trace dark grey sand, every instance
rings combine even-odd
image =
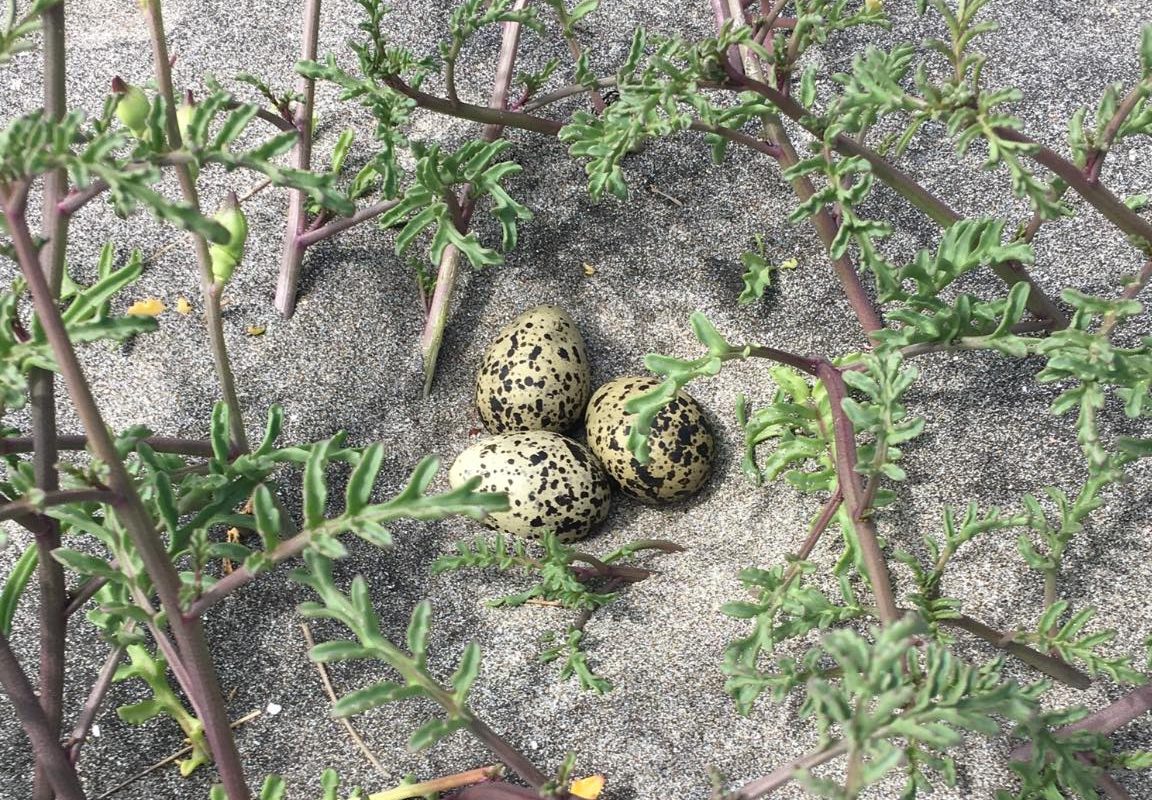
[[[647,351],[694,356],[687,317],[699,308],[729,337],[814,354],[837,354],[863,342],[813,233],[785,222],[794,200],[774,165],[737,148],[717,167],[696,135],[657,143],[627,162],[632,201],[589,202],[579,168],[555,141],[510,131],[514,157],[526,167],[511,188],[535,213],[506,265],[461,280],[433,396],[423,401],[416,345],[422,314],[412,272],[392,251],[392,235],[366,225],[308,254],[297,316],[282,321],[271,308],[285,201],[281,192],[264,192],[247,204],[252,231],[247,258],[227,293],[226,326],[249,428],[254,434],[271,402],[286,409],[285,441],[316,440],[344,428],[356,444],[382,440],[389,450],[379,497],[394,493],[423,454],[450,459],[470,442],[472,378],[485,342],[505,321],[533,303],[560,303],[579,321],[589,345],[597,383],[640,370]],[[589,548],[602,553],[638,537],[668,537],[689,549],[656,562],[661,574],[636,586],[587,626],[591,662],[617,689],[601,698],[534,660],[542,633],[562,630],[572,615],[552,608],[489,609],[483,600],[524,587],[519,581],[475,573],[429,578],[430,561],[481,528],[467,520],[395,525],[396,549],[380,553],[354,541],[340,575],[365,574],[389,634],[400,635],[417,598],[433,601],[432,669],[446,677],[468,640],[479,641],[486,656],[474,696],[476,711],[547,770],[575,750],[579,773],[605,773],[611,800],[706,798],[710,767],[741,783],[809,750],[816,738],[793,702],[740,717],[723,691],[722,649],[746,627],[719,614],[722,603],[742,596],[736,574],[747,565],[771,565],[796,546],[819,503],[778,484],[755,490],[741,477],[734,400],[739,391],[762,401],[772,389],[763,364],[732,367],[691,390],[709,411],[721,448],[714,481],[698,500],[658,510],[622,500]],[[212,611],[206,623],[234,718],[274,703],[283,709],[242,726],[237,738],[252,778],[281,773],[296,797],[316,796],[325,766],[376,792],[411,773],[427,778],[492,762],[481,746],[460,733],[423,756],[406,752],[405,740],[430,710],[420,702],[375,711],[354,721],[387,773],[376,774],[328,712],[318,675],[307,659],[295,606],[309,596],[279,569]],[[909,447],[899,513],[880,517],[891,543],[911,548],[938,524],[943,504],[1015,505],[1019,495],[1051,482],[1072,489],[1082,474],[1071,421],[1046,414],[1055,391],[1034,384],[1035,362],[1014,365],[991,353],[926,357],[909,407],[928,418],[928,433]],[[991,7],[1005,27],[985,39],[990,84],[1019,86],[1027,99],[1018,109],[1031,134],[1059,146],[1067,116],[1114,80],[1134,81],[1139,27],[1152,21],[1146,3],[1001,0]],[[117,428],[144,422],[162,434],[203,437],[217,390],[200,318],[168,312],[159,331],[126,348],[90,347],[84,357],[108,422]],[[1100,610],[1095,626],[1121,629],[1113,650],[1142,660],[1140,643],[1152,630],[1149,471],[1140,467],[1075,542],[1067,559],[1064,597]],[[224,79],[246,69],[287,87],[297,53],[299,2],[172,0],[165,6],[178,84],[198,87],[207,72]],[[133,2],[69,2],[70,100],[91,112],[114,73],[139,82],[149,74],[146,28]],[[1041,609],[1039,578],[1020,564],[1012,535],[986,537],[964,552],[946,587],[976,616],[1001,627],[1030,626]],[[98,247],[107,239],[149,253],[175,242],[149,269],[131,296],[198,300],[195,268],[183,239],[142,216],[124,223],[93,207],[75,225],[68,259],[79,276],[91,276]],[[1037,241],[1036,279],[1053,294],[1068,286],[1101,293],[1140,266],[1136,254],[1087,212],[1075,222],[1048,225]],[[93,797],[179,748],[181,739],[170,720],[134,727],[119,723],[113,708],[138,697],[138,686],[120,685],[99,717],[100,736],[87,744],[81,770]],[[956,160],[931,130],[914,142],[907,167],[966,215],[997,214],[1020,220],[1027,210],[1008,193],[1006,175],[981,173],[977,156]],[[597,72],[612,73],[638,23],[661,33],[708,34],[709,5],[630,2],[607,3],[585,34]],[[739,308],[740,253],[756,232],[770,237],[772,258],[797,258],[801,269],[783,274],[765,302]],[[973,740],[963,753],[960,787],[936,797],[986,799],[1007,784],[1006,742]],[[934,241],[936,231],[890,192],[880,189],[865,210],[897,226],[889,248],[901,259]],[[395,40],[427,53],[446,27],[450,4],[408,1],[388,20]],[[0,705],[0,797],[26,797],[31,773],[26,744],[7,705]],[[81,622],[72,628],[68,725],[107,651]],[[185,781],[170,766],[117,793],[122,798],[205,797],[214,772],[204,768]],[[1152,146],[1142,140],[1111,155],[1104,178],[1121,194],[1149,191]],[[0,97],[6,116],[38,105],[38,60],[26,55],[0,71]],[[348,123],[359,131],[354,160],[370,148],[370,122],[324,87],[319,93],[322,162],[336,131]],[[460,87],[466,98],[486,102],[499,35],[488,29],[470,47]],[[324,7],[320,50],[350,61],[343,44],[360,17],[352,2],[331,0]],[[413,136],[455,144],[475,128],[422,114]],[[813,55],[829,69],[844,69],[866,34],[855,32]],[[353,663],[331,671],[340,690],[358,688],[386,674],[378,665]],[[1102,706],[1120,694],[1115,688],[1053,692],[1052,704]],[[19,614],[14,640],[27,661],[34,656],[34,608],[28,602]],[[528,34],[521,64],[537,68],[563,47]],[[231,174],[205,190],[206,208],[255,179]],[[1152,747],[1152,727],[1145,718],[1123,731],[1123,748]],[[918,42],[930,29],[898,8],[903,38]],[[1132,797],[1152,797],[1152,777],[1120,775]],[[17,533],[0,558],[9,565],[27,539]],[[335,625],[317,624],[318,640],[342,635]],[[480,213],[477,230],[491,242],[495,227]],[[965,652],[983,659],[992,651],[964,642]],[[1036,674],[1011,664],[1011,675],[1031,681]],[[245,335],[249,325],[268,326],[263,337]],[[996,289],[996,279],[985,275],[973,285]],[[66,401],[63,426],[78,427]],[[815,554],[828,563],[831,542]],[[871,796],[895,796],[891,785]]]

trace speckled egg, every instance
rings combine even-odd
[[[662,382],[650,376],[630,376],[616,379],[600,387],[591,398],[586,413],[587,439],[591,450],[626,494],[646,503],[670,503],[687,497],[698,491],[708,479],[715,451],[715,440],[707,425],[702,409],[695,400],[681,390],[654,419],[650,441],[650,458],[647,464],[640,464],[628,447],[627,440],[635,415],[625,412],[625,405],[631,398],[654,389]]]
[[[538,539],[544,531],[553,530],[561,541],[571,541],[582,538],[596,525],[604,520],[610,509],[611,485],[603,469],[585,446],[556,433],[546,431],[507,432],[479,441],[462,452],[449,470],[449,481],[454,489],[476,475],[483,478],[478,491],[508,493],[509,511],[488,514],[484,521],[487,526],[514,535]]]
[[[486,350],[477,378],[475,400],[478,413],[484,427],[491,433],[534,430],[563,431],[572,425],[582,414],[591,390],[591,379],[585,343],[574,322],[566,312],[555,306],[543,305],[523,312],[502,329]]]

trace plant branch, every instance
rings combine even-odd
[[[1057,736],[1065,736],[1080,731],[1090,731],[1106,736],[1111,734],[1152,710],[1152,683],[1146,683],[1130,692],[1108,706],[1078,721],[1062,727],[1052,732]],[[1014,749],[1010,755],[1012,761],[1025,761],[1031,757],[1032,743],[1026,743]]]
[[[302,190],[292,189],[289,193],[289,209],[283,241],[283,248],[275,298],[275,307],[285,317],[291,317],[295,307],[300,272],[306,247],[299,241],[307,225],[306,195]],[[315,81],[301,74],[296,90],[304,99],[296,105],[292,127],[298,133],[292,156],[294,168],[303,171],[310,170],[313,139],[312,121],[315,90]],[[321,1],[317,0],[305,0],[301,48],[301,60],[312,61],[316,60]]]
[[[848,255],[833,257],[829,254],[833,270],[865,334],[869,335],[884,328],[884,324],[875,305],[861,282],[855,266]],[[775,156],[784,172],[799,162],[799,158],[789,136],[777,115],[765,115],[763,122],[766,134],[778,152]],[[830,252],[838,230],[838,225],[826,208],[822,208],[809,219],[826,248]],[[750,80],[758,85],[762,82],[744,77],[749,74],[760,75],[759,66],[750,53],[738,54],[738,60],[742,58],[743,69],[737,71],[728,66],[729,75],[736,81]],[[789,180],[794,192],[802,204],[815,195],[815,187],[807,176],[801,175]],[[717,0],[717,18],[728,17],[722,0]]]
[[[1098,140],[1094,144],[1093,152],[1089,155],[1084,171],[1085,176],[1091,183],[1098,183],[1106,154],[1110,149],[1121,127],[1142,99],[1152,91],[1152,78],[1147,78],[1134,86],[1118,105],[1113,115],[1106,124]]]
[[[563,3],[553,6],[559,15],[563,33],[562,33],[574,63],[579,63],[583,53],[580,44],[571,28],[567,12]],[[602,115],[606,108],[606,104],[597,86],[589,88],[589,97],[592,108],[597,115]]]
[[[1002,139],[1034,146],[1035,152],[1030,154],[1031,158],[1061,178],[1087,202],[1110,221],[1117,228],[1129,236],[1144,242],[1144,249],[1152,248],[1152,225],[1130,209],[1108,189],[1098,182],[1091,181],[1077,165],[1023,133],[1009,128],[996,128],[994,133]]]
[[[42,767],[45,777],[60,800],[85,800],[85,795],[74,767],[67,758],[57,739],[57,734],[45,714],[26,675],[20,665],[6,636],[0,633],[0,683],[12,704],[26,734],[31,742],[38,766]]]
[[[389,200],[376,203],[357,212],[353,216],[336,219],[320,227],[301,233],[297,238],[297,242],[302,248],[306,248],[366,221],[374,218],[386,212],[398,204],[400,200]]]
[[[549,781],[549,777],[545,775],[530,761],[501,736],[496,733],[481,720],[469,714],[466,727],[472,735],[488,748],[508,767],[537,791]]]
[[[211,442],[205,440],[170,437],[146,437],[140,441],[146,443],[156,452],[180,454],[195,457],[212,458],[214,454]],[[12,438],[10,439],[0,439],[0,455],[32,452],[34,448],[34,440],[27,438]],[[70,451],[81,451],[87,449],[89,445],[88,437],[77,435],[61,435],[56,437],[56,446],[59,450]],[[232,455],[239,455],[239,452],[234,450]]]
[[[94,456],[104,462],[109,488],[119,497],[113,507],[132,541],[157,592],[179,649],[178,657],[186,668],[188,682],[184,689],[203,724],[223,782],[231,800],[248,800],[250,795],[228,721],[215,670],[198,620],[185,620],[180,612],[180,578],[161,541],[154,533],[154,523],[140,498],[132,479],[120,458],[84,375],[45,277],[39,268],[35,247],[24,216],[24,191],[1,198],[12,242],[45,336],[52,348],[60,374],[67,385],[73,406],[87,432]],[[158,0],[150,0],[149,9],[158,14]]]
[[[124,647],[116,646],[108,655],[86,699],[70,736],[65,745],[70,762],[74,765],[78,763],[80,752],[113,680],[124,651]]]
[[[837,740],[822,748],[779,767],[767,775],[752,781],[739,788],[729,796],[730,800],[756,800],[772,793],[792,781],[798,771],[812,769],[849,752],[849,744],[844,740]]]
[[[90,578],[83,583],[73,592],[69,596],[67,605],[65,609],[65,615],[69,617],[78,612],[107,582],[107,578]],[[115,565],[117,562],[110,562]]]
[[[863,501],[863,489],[860,476],[856,471],[857,458],[855,436],[852,424],[843,410],[842,403],[846,396],[846,388],[840,372],[827,361],[817,364],[817,376],[823,383],[827,392],[834,425],[836,471],[840,488],[850,513],[882,623],[887,626],[901,618],[892,593],[889,571],[879,546],[874,524]]]
[[[62,721],[67,621],[65,614],[66,584],[62,565],[50,556],[61,543],[60,526],[56,519],[44,518],[41,528],[33,534],[38,553],[39,615],[39,696],[46,720],[57,739]],[[33,472],[37,488],[51,494],[59,488],[58,462],[55,376],[51,371],[37,368],[29,373],[29,406],[34,445]],[[58,204],[68,192],[68,177],[66,169],[58,168],[45,173],[43,180],[42,232],[45,242],[40,252],[40,263],[53,298],[59,298],[65,267],[69,218],[59,210]],[[48,119],[61,121],[67,113],[65,16],[63,1],[51,5],[40,14],[43,36],[43,91],[44,113]],[[55,793],[42,764],[38,764],[33,783],[32,800],[51,800]]]
[[[40,514],[43,508],[70,503],[91,502],[113,503],[117,496],[110,491],[95,489],[83,489],[81,490],[54,490],[45,492],[43,501],[39,503],[32,503],[25,499],[13,501],[0,506],[0,520],[16,519],[22,515],[31,514]],[[64,605],[62,591],[59,613],[63,613]],[[44,554],[51,558],[50,553]]]
[[[582,84],[569,84],[524,103],[522,106],[517,106],[521,111],[529,112],[537,110],[569,97],[591,91],[589,86]],[[594,84],[595,88],[610,88],[617,85],[617,79],[613,77],[604,77],[596,80]]]
[[[244,452],[249,449],[243,422],[243,418],[225,342],[219,290],[213,276],[207,241],[200,235],[191,233],[200,274],[201,286],[210,345],[224,403],[228,409],[230,434],[233,445]],[[176,112],[177,108],[161,7],[161,0],[148,0],[143,5],[148,24],[153,50],[154,71],[160,93],[165,101],[165,125],[170,148],[178,151],[182,146],[181,132]],[[199,213],[200,207],[195,181],[187,164],[177,162],[173,164],[184,201]]]
[[[391,789],[369,795],[367,800],[408,800],[414,798],[420,798],[436,793],[441,793],[496,780],[502,777],[505,771],[503,765],[493,765],[417,783],[404,784]],[[524,796],[537,800],[538,794],[529,790],[523,790],[530,793]],[[466,795],[460,795],[461,799]]]
[[[1148,258],[1145,263],[1140,273],[1132,280],[1128,282],[1123,291],[1121,297],[1127,300],[1136,299],[1152,278],[1152,258]],[[1100,335],[1108,336],[1119,321],[1115,314],[1108,313],[1101,324]]]
[[[455,283],[461,254],[455,245],[449,244],[442,253],[435,284],[420,342],[425,375],[424,396],[429,395],[442,342]],[[521,24],[516,21],[507,21],[502,24],[502,38],[489,108],[506,114],[508,92],[513,78],[520,37]],[[475,206],[475,199],[471,195],[472,186],[468,183],[459,192],[457,227],[461,234],[466,234]],[[503,125],[489,123],[483,128],[482,139],[486,142],[493,142],[502,135]],[[521,11],[526,5],[528,0],[515,0],[512,11]],[[461,106],[453,90],[451,94],[453,108]]]
[[[966,614],[959,617],[939,620],[940,624],[965,630],[997,648],[1013,656],[1049,676],[1071,687],[1082,690],[1089,688],[1092,682],[1089,676],[1061,659],[1045,654],[1019,642],[1013,640],[1011,636],[984,624]]]
[[[862,157],[871,165],[873,174],[941,226],[947,228],[961,219],[960,215],[903,171],[891,164],[877,153],[848,136],[840,134],[833,138],[830,143],[841,155]],[[729,75],[728,88],[753,90],[765,97],[784,114],[817,138],[823,140],[825,132],[817,118],[790,96],[766,83],[744,76]],[[1023,266],[1016,262],[1008,262],[992,266],[997,275],[1009,285],[1026,281],[1029,286],[1028,309],[1037,315],[1052,320],[1058,328],[1067,327],[1067,318],[1059,308],[1032,280]]]
[[[817,374],[819,360],[770,347],[762,346],[750,346],[748,356],[768,359],[786,365],[813,376]]]

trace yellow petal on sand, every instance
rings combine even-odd
[[[583,263],[583,270],[585,277],[591,277],[595,276],[598,270],[595,266],[589,263]]]
[[[258,336],[263,335],[266,331],[266,326],[258,325],[251,325],[246,328],[246,333],[250,336]]]
[[[180,315],[188,315],[192,310],[192,305],[187,299],[179,296],[175,309]]]
[[[127,315],[154,317],[165,311],[166,307],[162,301],[156,298],[147,298],[138,301],[131,305],[127,310]]]
[[[581,798],[584,800],[596,800],[598,799],[605,785],[605,778],[601,775],[594,775],[589,777],[584,778],[573,781],[569,789],[569,793],[575,797]]]

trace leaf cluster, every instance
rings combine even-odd
[[[437,557],[432,566],[433,574],[466,569],[494,569],[502,573],[527,572],[537,581],[526,591],[486,601],[491,607],[517,607],[533,601],[541,601],[581,612],[581,622],[569,626],[562,639],[545,649],[538,658],[546,663],[563,658],[561,678],[576,676],[584,688],[603,693],[613,688],[611,682],[598,676],[592,671],[583,648],[583,625],[592,613],[615,600],[622,582],[610,569],[645,551],[669,551],[668,543],[639,540],[628,544],[602,557],[594,557],[561,543],[551,531],[541,537],[539,547],[533,549],[525,539],[498,534],[492,539],[477,539],[470,542],[456,542],[453,553]],[[553,642],[556,636],[549,634],[545,641]]]
[[[169,683],[167,677],[167,662],[162,656],[150,652],[141,644],[129,644],[126,649],[129,661],[116,670],[113,681],[120,682],[135,678],[143,680],[152,695],[146,699],[116,708],[121,720],[130,724],[142,724],[156,717],[165,716],[172,718],[178,723],[191,747],[191,752],[187,758],[177,760],[181,776],[187,777],[200,766],[211,762],[211,755],[208,749],[203,724],[184,707]]]
[[[810,562],[789,559],[788,565],[777,565],[769,569],[750,567],[740,571],[740,581],[754,595],[750,600],[729,602],[721,608],[722,613],[735,619],[752,620],[753,628],[749,634],[735,640],[726,648],[723,669],[728,678],[725,686],[741,713],[749,714],[757,697],[768,691],[774,703],[780,703],[793,690],[803,685],[817,670],[821,657],[819,649],[811,649],[798,659],[788,656],[776,656],[779,644],[866,616],[870,612],[860,603],[846,578],[840,581],[841,602],[834,602],[822,591],[804,582],[804,578],[815,571],[816,566]],[[765,658],[773,658],[772,668],[766,671],[761,664]]]
[[[908,598],[925,621],[935,638],[947,643],[938,623],[944,620],[960,617],[961,600],[942,595],[942,582],[950,562],[961,548],[979,536],[992,532],[1028,526],[1031,518],[1024,514],[1005,514],[1000,508],[992,507],[982,514],[976,503],[969,503],[962,517],[958,518],[955,508],[948,506],[944,508],[940,535],[924,535],[923,543],[927,558],[926,562],[906,550],[895,550],[894,557],[908,567],[915,583],[915,591],[909,593]]]
[[[127,263],[119,268],[115,268],[115,247],[108,243],[101,251],[97,266],[97,280],[91,286],[83,287],[71,282],[64,297],[69,301],[63,312],[65,327],[74,343],[105,341],[121,341],[137,334],[155,330],[158,324],[150,317],[112,314],[109,303],[140,277],[142,267],[140,251],[132,251]],[[26,403],[28,373],[33,367],[55,371],[56,364],[44,332],[38,324],[24,322],[20,310],[28,288],[19,278],[7,292],[0,294],[0,410],[18,410]]]
[[[346,717],[361,714],[383,705],[416,697],[424,697],[439,703],[447,717],[431,719],[411,735],[408,745],[414,750],[422,750],[469,724],[472,718],[467,702],[468,694],[480,670],[481,654],[478,644],[469,643],[446,689],[429,673],[427,662],[428,639],[431,621],[431,605],[426,601],[419,603],[413,611],[406,633],[406,650],[393,643],[381,629],[381,620],[374,607],[367,583],[361,574],[354,577],[347,595],[336,586],[331,559],[314,551],[305,551],[307,569],[294,572],[293,579],[313,589],[321,600],[302,604],[298,610],[304,617],[334,619],[345,625],[355,635],[353,640],[334,640],[318,644],[310,652],[310,658],[321,663],[368,659],[384,661],[399,675],[399,680],[382,680],[342,696],[332,708],[333,717]]]
[[[750,352],[749,346],[739,347],[727,342],[704,314],[697,312],[691,316],[691,327],[698,341],[708,349],[708,354],[697,359],[687,360],[656,354],[645,355],[644,363],[648,369],[664,378],[663,382],[651,391],[630,399],[625,408],[627,413],[636,415],[628,436],[628,447],[641,464],[647,463],[650,453],[648,441],[654,419],[683,387],[694,379],[717,375],[724,361],[746,359]]]
[[[1034,717],[1042,684],[1024,687],[1002,678],[1000,661],[992,661],[978,667],[967,664],[934,641],[921,642],[922,622],[912,616],[879,630],[872,630],[872,642],[851,630],[836,630],[824,638],[823,648],[839,668],[837,681],[818,677],[808,682],[802,713],[813,717],[823,742],[829,742],[834,731],[847,743],[849,762],[861,765],[854,771],[850,770],[844,785],[806,773],[800,782],[818,797],[855,798],[864,787],[877,782],[903,762],[907,768],[904,798],[931,789],[930,774],[935,772],[946,786],[955,785],[957,767],[947,751],[962,743],[966,732],[994,738],[1000,734],[999,718],[1023,722]]]
[[[884,347],[899,348],[919,344],[947,345],[957,343],[973,347],[991,347],[1018,358],[1027,353],[1027,342],[1012,334],[1012,328],[1024,315],[1029,289],[1024,282],[1013,285],[1006,297],[987,301],[961,291],[951,302],[940,295],[961,277],[977,269],[1013,262],[1027,265],[1034,261],[1031,246],[1021,243],[1003,243],[1004,221],[991,219],[960,220],[945,231],[935,251],[920,249],[912,263],[894,270],[886,281],[880,281],[883,300],[900,302],[887,316],[895,324],[877,333],[877,339]]]

